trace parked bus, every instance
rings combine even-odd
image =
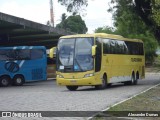
[[[137,84],[138,80],[145,77],[145,60],[143,43],[141,40],[133,39],[128,39],[118,35],[107,34],[103,33],[96,33],[94,34],[84,34],[76,35],[64,36],[60,38],[57,47],[56,61],[57,71],[57,77],[56,77],[58,85],[65,85],[70,91],[76,90],[80,86],[95,86],[96,89],[103,89],[112,84],[113,83],[123,83],[127,85]],[[53,57],[53,51],[52,51],[50,56]]]
[[[47,59],[47,78],[50,79],[51,78],[52,79],[56,77],[56,58],[54,57],[50,58],[49,52],[52,50],[49,49],[46,51],[48,52],[47,55],[48,56]],[[57,50],[54,50],[56,47],[52,47],[51,49],[52,49],[55,51]]]
[[[13,47],[0,47],[0,86],[7,86],[10,84],[18,86],[22,85],[26,82],[33,81],[46,80],[47,72],[46,74],[47,65],[47,61],[46,48],[43,46],[17,46]]]

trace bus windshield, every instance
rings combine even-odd
[[[72,72],[75,71],[88,71],[93,69],[93,63],[92,52],[93,38],[71,38],[69,39],[60,39],[58,45],[58,61],[57,66],[58,71]]]

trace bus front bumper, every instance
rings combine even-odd
[[[58,85],[67,86],[90,86],[100,84],[99,82],[98,84],[94,76],[90,77],[77,79],[72,79],[74,78],[70,79],[62,78],[57,78],[57,83]]]

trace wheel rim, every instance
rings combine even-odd
[[[19,85],[22,81],[22,79],[21,78],[17,78],[16,81]]]
[[[8,84],[8,80],[6,79],[2,79],[1,83],[4,85],[7,85]]]

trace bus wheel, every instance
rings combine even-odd
[[[0,86],[6,87],[10,84],[11,80],[9,76],[3,76],[1,77],[0,78]]]
[[[135,77],[133,73],[130,81],[128,81],[124,82],[124,85],[133,85],[135,81]]]
[[[68,90],[72,91],[76,91],[78,88],[78,86],[66,86]]]
[[[19,86],[23,85],[25,81],[23,76],[21,75],[16,75],[15,77],[14,75],[13,81],[13,85],[18,86]]]
[[[96,84],[95,89],[100,90],[101,89],[105,89],[107,86],[107,79],[105,75],[104,75],[102,80],[102,84],[101,85],[97,85]]]
[[[139,77],[138,73],[137,75],[136,73],[136,78],[134,80],[133,84],[136,85],[137,85]]]

